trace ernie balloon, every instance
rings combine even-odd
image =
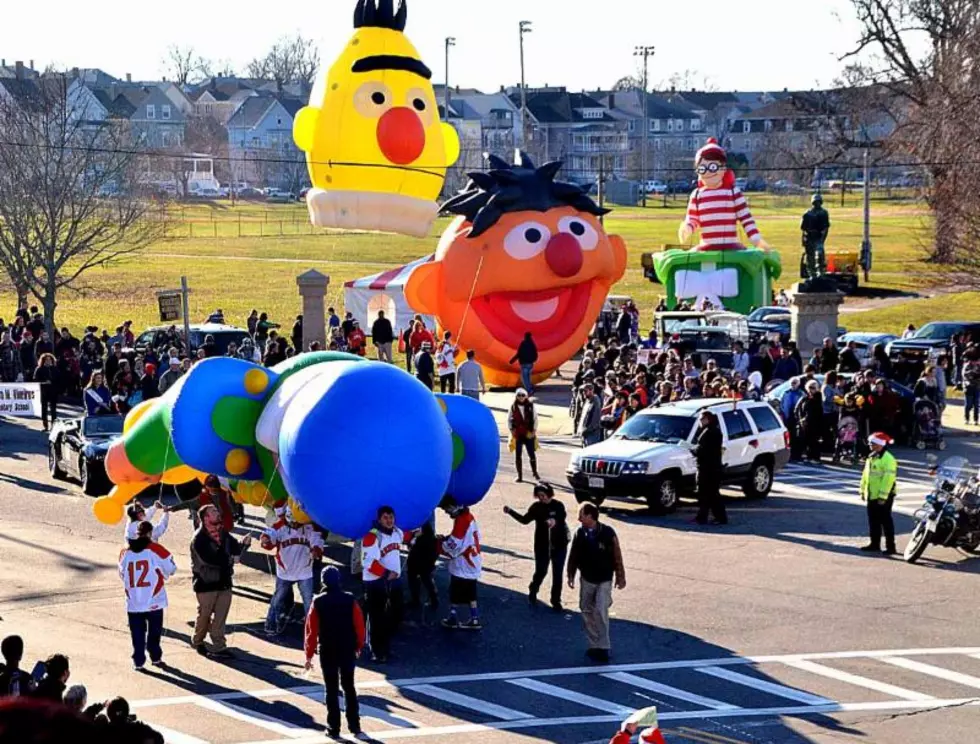
[[[442,209],[457,216],[443,234],[432,262],[417,266],[407,280],[404,295],[415,311],[435,316],[440,327],[455,334],[460,352],[473,349],[489,383],[502,386],[518,385],[519,368],[514,358],[521,342],[529,332],[539,352],[532,376],[535,382],[543,381],[583,346],[612,285],[624,275],[627,249],[621,237],[607,234],[598,218],[609,211],[596,205],[581,186],[556,180],[561,162],[551,162],[537,168],[525,153],[517,153],[513,166],[495,155],[488,156],[490,171],[469,173],[469,185],[443,205]]]

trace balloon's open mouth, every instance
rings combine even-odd
[[[493,337],[510,348],[516,349],[528,331],[532,333],[537,348],[542,351],[556,347],[567,340],[581,324],[588,308],[595,281],[591,280],[574,285],[560,288],[518,292],[497,292],[473,299],[473,310]]]

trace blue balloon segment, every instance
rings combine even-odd
[[[173,405],[171,426],[174,448],[186,464],[202,472],[235,477],[245,480],[262,480],[263,474],[255,454],[254,437],[258,408],[253,406],[254,413],[245,419],[229,418],[229,414],[247,410],[248,401],[261,402],[278,376],[275,372],[244,360],[227,357],[214,357],[197,362],[184,378]],[[243,449],[250,455],[250,465],[244,473],[227,473],[226,458],[233,449]],[[268,377],[268,386],[258,394],[250,394],[245,386],[246,374],[253,370],[262,370]],[[227,435],[233,433],[235,442],[219,435],[218,429]],[[237,406],[228,398],[241,400],[246,406]]]
[[[490,410],[481,402],[462,395],[436,395],[446,406],[446,416],[453,433],[461,439],[463,444],[463,459],[452,474],[447,492],[461,505],[471,506],[482,500],[493,484],[500,456],[500,446],[497,425]]]
[[[370,530],[380,506],[389,504],[395,511],[399,527],[414,530],[429,518],[449,486],[453,455],[451,432],[445,416],[433,394],[411,375],[389,364],[338,361],[323,365],[322,373],[306,383],[290,402],[279,432],[280,469],[286,489],[318,525],[340,535],[356,538]]]

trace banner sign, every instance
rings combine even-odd
[[[173,322],[181,320],[182,310],[182,295],[180,290],[175,290],[171,291],[162,291],[157,293],[160,317],[161,322]]]
[[[41,417],[41,404],[40,385],[36,383],[0,383],[0,415],[27,417]]]

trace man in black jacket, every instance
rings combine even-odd
[[[422,343],[420,351],[415,357],[414,362],[416,373],[416,377],[432,391],[434,387],[435,366],[431,351],[431,344],[427,341]]]
[[[378,311],[378,315],[372,326],[371,330],[372,342],[376,348],[379,361],[383,361],[388,363],[392,363],[392,343],[394,339],[394,333],[391,323],[385,316],[384,311]]]
[[[0,677],[0,697],[29,695],[33,692],[34,684],[30,674],[20,669],[20,664],[22,660],[24,651],[24,643],[22,638],[16,635],[12,635],[4,638],[0,646],[0,651],[5,661]]]
[[[510,363],[512,364],[516,361],[520,365],[522,386],[529,394],[533,394],[533,386],[531,377],[534,363],[538,360],[538,350],[530,332],[529,331],[524,334],[524,338],[521,342],[515,355],[511,358]]]
[[[227,658],[232,655],[226,646],[225,625],[231,607],[234,561],[251,545],[251,536],[247,536],[240,542],[224,529],[221,515],[215,506],[209,505],[201,508],[199,513],[201,525],[195,534],[191,544],[193,588],[197,598],[198,610],[194,633],[191,644],[200,655]],[[210,655],[204,644],[204,638],[210,632],[213,647]]]
[[[306,670],[312,669],[313,659],[319,646],[320,665],[325,685],[325,703],[327,707],[327,732],[330,737],[339,737],[340,727],[339,689],[343,688],[346,707],[346,718],[351,734],[357,736],[361,733],[358,702],[354,681],[355,664],[365,643],[365,630],[363,614],[352,593],[341,591],[341,575],[336,567],[330,566],[321,573],[324,592],[315,597],[306,619],[304,648],[306,657]]]
[[[524,514],[504,505],[503,512],[524,525],[535,523],[534,544],[535,570],[529,588],[529,601],[532,608],[537,607],[537,594],[551,566],[552,573],[551,606],[557,613],[563,610],[561,599],[562,587],[562,577],[569,540],[566,510],[562,502],[554,499],[554,491],[550,483],[540,482],[534,486],[533,493],[535,500]]]
[[[717,524],[723,525],[728,523],[725,507],[720,494],[720,477],[722,470],[723,438],[716,414],[705,409],[700,416],[700,429],[696,439],[694,453],[697,465],[697,489],[699,509],[695,522],[707,525],[709,510]]]
[[[62,703],[67,681],[70,677],[69,661],[68,657],[61,654],[54,654],[45,661],[45,673],[33,693],[33,697],[49,700]]]

